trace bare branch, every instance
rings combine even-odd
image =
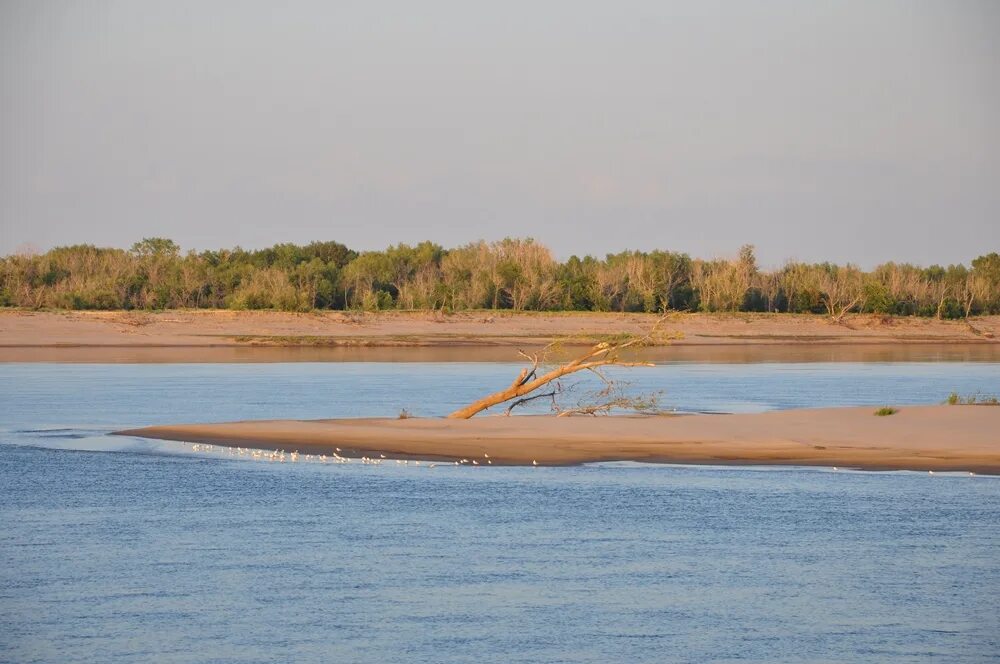
[[[539,355],[537,354],[530,356],[519,349],[518,354],[532,362],[532,366],[527,375],[520,379],[518,385],[523,385],[537,376],[537,369],[539,362]]]
[[[455,419],[467,419],[493,406],[526,396],[542,387],[567,375],[586,370],[596,373],[607,385],[610,381],[597,370],[601,367],[612,365],[626,367],[651,367],[656,365],[648,362],[625,362],[620,359],[620,352],[625,349],[652,343],[665,317],[663,315],[653,326],[647,334],[641,337],[634,337],[618,343],[600,342],[576,358],[538,376],[539,354],[532,355],[519,351],[520,355],[532,362],[532,366],[521,371],[518,377],[507,389],[496,392],[452,413],[447,417]],[[545,347],[550,348],[552,343]]]
[[[564,417],[576,415],[588,415],[593,416],[604,415],[608,415],[613,409],[618,408],[635,411],[648,411],[652,409],[652,404],[640,399],[633,399],[626,397],[620,397],[611,400],[596,404],[582,405],[572,408],[561,410],[556,417]]]
[[[553,397],[558,393],[557,389],[550,392],[543,393],[522,398],[511,403],[505,411],[505,415],[509,416],[511,412],[514,408],[539,398]]]

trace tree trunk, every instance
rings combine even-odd
[[[523,369],[509,387],[489,395],[448,415],[449,419],[468,419],[489,408],[517,398],[523,397],[548,384],[564,376],[585,370],[595,370],[600,367],[612,365],[629,367],[634,366],[656,366],[652,363],[640,362],[622,362],[617,353],[626,348],[646,343],[650,340],[663,319],[661,318],[648,335],[614,345],[604,342],[597,344],[581,356],[542,375],[537,377],[539,359],[538,355],[532,356],[522,355],[532,360],[532,367]]]

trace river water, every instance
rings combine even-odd
[[[423,467],[260,463],[172,443],[107,437],[110,430],[147,424],[280,417],[307,418],[394,415],[401,409],[436,416],[512,379],[515,365],[463,363],[297,363],[270,364],[0,364],[0,661],[326,662],[748,661],[829,662],[996,661],[1000,655],[1000,478],[951,474],[840,472],[830,469],[658,466],[622,463],[563,468]],[[1000,365],[993,362],[681,363],[619,374],[641,392],[663,390],[662,405],[684,411],[749,412],[794,407],[937,403],[951,392],[1000,394]]]

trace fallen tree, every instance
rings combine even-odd
[[[677,336],[660,333],[659,328],[664,319],[660,318],[647,335],[626,337],[623,341],[598,343],[572,360],[557,365],[545,372],[539,373],[541,364],[546,362],[549,351],[557,345],[551,343],[539,352],[530,355],[519,350],[520,355],[531,363],[530,367],[525,367],[508,387],[488,395],[448,415],[452,419],[467,419],[494,406],[509,403],[505,414],[509,414],[514,408],[539,398],[553,398],[553,408],[560,416],[575,414],[606,414],[614,408],[647,409],[655,402],[650,399],[633,399],[621,394],[620,385],[603,374],[601,368],[610,366],[631,367],[653,367],[653,362],[627,361],[621,356],[623,351],[643,346],[668,342]],[[563,389],[559,381],[563,377],[583,371],[589,371],[601,379],[606,387],[597,395],[609,398],[592,404],[578,404],[575,408],[563,409],[556,407],[554,399]],[[552,387],[549,391],[539,392],[544,387]]]

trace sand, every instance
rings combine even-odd
[[[116,432],[122,435],[330,455],[339,446],[342,455],[450,461],[477,460],[480,465],[559,465],[606,461],[630,461],[699,464],[742,464],[832,466],[879,470],[964,471],[1000,475],[1000,407],[978,406],[905,406],[892,416],[876,417],[872,408],[801,409],[752,414],[639,417],[614,417],[486,416],[468,420],[416,419],[277,420],[159,426]]]
[[[420,312],[387,312],[375,314],[332,312],[301,314],[273,312],[194,310],[155,312],[93,312],[4,310],[0,312],[0,361],[252,361],[257,358],[290,361],[294,352],[306,359],[349,359],[330,356],[374,349],[416,349],[428,353],[444,351],[468,360],[516,359],[515,347],[537,347],[558,338],[581,344],[593,343],[604,335],[645,332],[657,317],[645,314],[583,313],[549,314],[498,312],[474,312],[449,315]],[[981,359],[1000,358],[1000,316],[978,318],[971,323],[915,318],[884,319],[872,316],[848,316],[842,324],[833,324],[824,316],[771,314],[673,314],[663,328],[680,334],[671,349],[689,347],[725,349],[766,348],[891,345],[975,348]]]

